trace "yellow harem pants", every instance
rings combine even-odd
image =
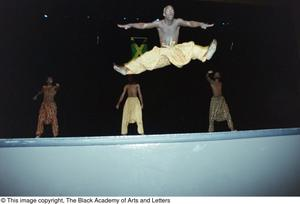
[[[169,47],[155,47],[151,50],[143,54],[139,57],[130,61],[124,65],[128,70],[127,74],[138,74],[147,70],[151,71],[155,69],[161,68],[166,66],[172,64],[180,68],[188,63],[192,60],[198,59],[203,62],[207,61],[206,60],[206,54],[208,50],[209,46],[204,46],[197,45],[192,41],[188,42]]]
[[[121,129],[121,134],[124,135],[128,133],[128,124],[131,123],[136,123],[137,125],[137,132],[140,134],[144,134],[143,124],[142,117],[142,110],[140,102],[138,98],[139,97],[128,97],[126,100],[123,110],[122,124]]]
[[[54,102],[42,102],[39,112],[37,128],[36,133],[37,136],[41,136],[43,134],[44,130],[44,125],[48,125],[51,124],[52,126],[52,128],[53,136],[57,137],[59,130],[58,125],[57,114],[57,110],[56,103]]]
[[[229,108],[224,97],[222,96],[213,96],[211,99],[210,103],[209,118],[209,132],[213,132],[214,130],[214,121],[219,121],[217,122],[225,121],[226,119],[229,129],[233,130],[234,129],[232,119],[229,110]]]

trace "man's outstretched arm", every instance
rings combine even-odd
[[[214,26],[214,24],[209,24],[201,22],[195,21],[187,21],[182,19],[178,19],[179,21],[179,25],[181,26],[194,28],[201,27],[202,29],[206,29],[206,28]]]
[[[37,100],[37,97],[43,93],[43,89],[39,91],[33,98],[33,100]]]
[[[126,30],[130,28],[143,29],[149,29],[158,27],[158,21],[155,21],[150,23],[145,23],[139,22],[141,23],[137,23],[121,24],[123,25],[119,24],[118,23],[118,27],[123,28]]]

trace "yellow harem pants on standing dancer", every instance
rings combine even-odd
[[[155,69],[161,68],[166,66],[172,64],[180,68],[188,63],[192,60],[196,60],[197,59],[203,62],[207,61],[206,60],[206,54],[208,50],[209,46],[205,46],[205,47],[197,45],[192,41],[184,43],[175,45],[176,46],[164,47],[155,47],[151,50],[143,54],[139,57],[128,62],[124,66],[129,70],[127,74],[138,74],[147,70],[151,71]]]
[[[128,124],[132,123],[136,123],[137,125],[137,130],[139,134],[144,134],[143,124],[142,117],[142,110],[140,102],[138,98],[139,97],[128,97],[126,100],[123,110],[122,124],[121,129],[121,134],[124,135],[128,133]]]
[[[38,136],[42,135],[44,131],[44,125],[48,125],[51,124],[52,126],[52,128],[53,136],[57,136],[59,131],[57,117],[57,107],[55,102],[42,102],[39,112],[37,128],[36,133],[37,137]]]
[[[209,132],[213,132],[214,130],[214,121],[219,121],[217,122],[225,121],[226,119],[229,129],[234,130],[232,119],[230,114],[228,106],[224,97],[222,96],[213,96],[211,99],[210,103],[209,118]]]

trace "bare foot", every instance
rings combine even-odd
[[[127,74],[126,69],[125,67],[117,65],[114,63],[113,65],[113,69],[123,75],[126,75]]]
[[[210,43],[208,50],[206,54],[206,59],[209,60],[211,59],[215,52],[217,47],[217,43],[216,39],[212,39],[214,40]]]

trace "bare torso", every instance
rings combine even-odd
[[[56,91],[57,87],[55,86],[49,85],[45,85],[45,87],[44,85],[42,89],[43,95],[43,102],[54,102],[54,96],[56,95]]]
[[[213,96],[222,96],[222,82],[215,80],[217,81],[214,81],[211,83],[210,84],[212,88]]]
[[[180,30],[179,21],[178,19],[174,19],[172,22],[168,23],[164,20],[160,20],[157,29],[159,34],[160,42],[161,46],[164,47],[176,45],[178,43],[179,31]]]
[[[137,97],[138,91],[138,89],[139,85],[137,84],[127,84],[126,87],[128,97]]]

